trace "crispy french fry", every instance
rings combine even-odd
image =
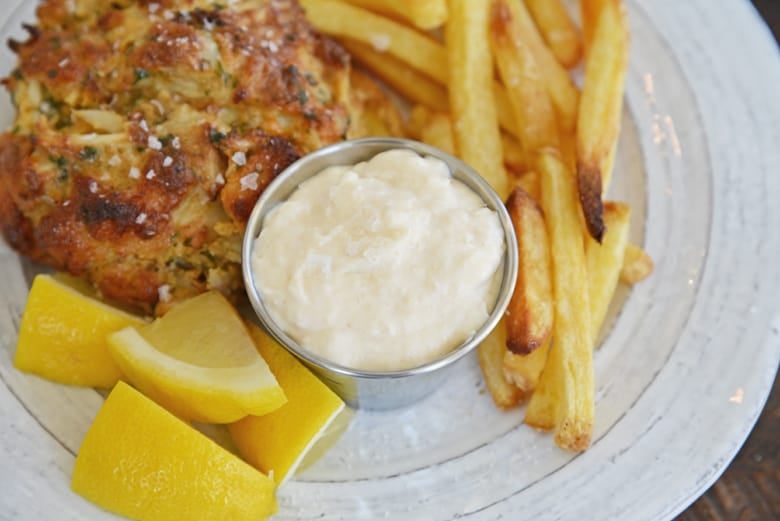
[[[409,117],[405,126],[406,132],[410,138],[419,140],[423,129],[427,124],[432,112],[429,108],[422,104],[418,104],[413,106],[409,113]]]
[[[625,284],[632,285],[637,283],[648,277],[652,272],[654,268],[654,264],[652,258],[641,248],[633,244],[629,244],[626,248],[622,268],[620,274],[620,281]]]
[[[347,0],[348,2],[370,10],[398,17],[411,23],[420,29],[427,30],[439,27],[445,23],[448,13],[446,0]]]
[[[560,63],[567,68],[576,67],[582,55],[582,43],[577,29],[566,8],[560,0],[524,0],[546,42]]]
[[[580,198],[588,231],[595,240],[601,241],[604,231],[602,194],[604,190],[604,180],[610,177],[605,171],[618,138],[628,54],[628,36],[620,0],[610,0],[603,3],[586,62],[585,76],[577,128],[577,174]]]
[[[433,112],[426,125],[422,129],[420,139],[421,141],[451,154],[455,155],[455,148],[451,121],[449,115],[441,112]]]
[[[522,189],[515,188],[507,202],[507,207],[517,238],[520,269],[514,291],[507,310],[505,319],[507,328],[507,348],[515,354],[527,354],[543,345],[551,335],[553,320],[553,300],[550,270],[550,255],[544,217],[540,208],[536,201]]]
[[[531,198],[538,203],[541,201],[541,197],[540,176],[536,170],[528,170],[515,177],[514,186],[520,188],[526,192]]]
[[[300,4],[304,7],[309,21],[316,29],[328,35],[356,40],[373,46],[376,50],[390,54],[420,72],[446,85],[448,76],[447,53],[443,46],[431,38],[409,27],[362,8],[336,0],[301,0]]]
[[[550,49],[546,45],[525,5],[522,0],[509,0],[507,3],[513,19],[520,27],[523,40],[533,54],[540,71],[557,114],[559,126],[563,131],[572,132],[576,129],[579,94],[566,69],[558,62]]]
[[[627,204],[608,201],[605,205],[604,217],[607,230],[601,244],[589,238],[586,243],[586,259],[589,282],[589,297],[591,312],[591,329],[594,346],[619,280],[628,241],[629,223],[631,211]]]
[[[504,201],[509,193],[509,183],[502,159],[503,157],[497,109],[493,91],[493,63],[488,41],[488,19],[490,4],[486,2],[475,2],[468,0],[450,0],[450,14],[445,29],[445,37],[449,67],[450,104],[456,148],[460,157],[484,177]]]
[[[605,2],[611,0],[580,0],[579,4],[582,23],[582,29],[583,43],[586,55],[592,42],[599,14],[601,11]]]
[[[506,327],[503,319],[491,333],[477,348],[478,360],[487,387],[496,406],[502,409],[508,409],[518,404],[523,399],[523,394],[520,389],[505,379],[503,368],[503,361],[506,350]]]
[[[447,51],[443,45],[424,35],[399,23],[358,7],[343,3],[339,0],[301,0],[301,4],[306,10],[307,16],[314,27],[328,35],[369,45],[379,54],[386,53],[418,72],[434,80],[442,86],[448,86],[450,81],[447,63]],[[429,104],[432,108],[441,109],[439,101],[434,105],[431,99],[432,88],[426,86],[404,86],[405,92],[394,82],[401,82],[402,78],[391,79],[384,74],[392,74],[391,64],[374,65],[367,62],[369,68],[382,69],[375,72],[413,100]],[[516,135],[516,130],[505,91],[501,84],[494,82],[493,86],[500,124],[503,128]],[[441,100],[446,102],[446,96]]]
[[[532,166],[532,161],[524,151],[522,146],[517,139],[507,133],[502,133],[502,148],[504,155],[504,162],[514,173],[521,174],[529,170]]]
[[[399,93],[415,103],[421,103],[434,110],[443,111],[448,110],[447,92],[440,84],[417,71],[398,59],[385,53],[378,52],[371,46],[361,42],[344,38],[340,40],[342,44],[358,62],[362,64]]]
[[[515,354],[509,351],[505,351],[503,363],[504,378],[520,390],[524,396],[530,396],[532,392],[536,389],[539,379],[546,362],[551,341],[551,337],[543,345],[526,355],[521,355]]]
[[[498,0],[492,3],[490,21],[490,41],[501,78],[506,87],[510,106],[517,126],[518,136],[523,149],[531,154],[546,148],[559,148],[558,132],[553,107],[533,53],[523,39],[522,28],[510,10],[508,1]]]
[[[607,202],[605,206],[605,220],[607,224],[607,232],[601,245],[590,239],[586,245],[586,259],[589,281],[589,297],[591,309],[591,331],[595,342],[603,323],[617,284],[627,242],[630,208],[622,203]],[[550,342],[528,355],[518,355],[508,352],[504,355],[504,377],[528,395],[535,390],[540,375],[544,367]],[[554,426],[554,422],[544,424],[551,430]]]
[[[422,105],[416,105],[410,113],[410,119],[407,128],[409,135],[414,138],[443,150],[454,155],[452,120],[448,113],[433,111]],[[526,172],[530,162],[522,150],[518,140],[506,133],[501,133],[503,155],[506,167],[519,174]]]
[[[555,428],[555,441],[557,445],[568,450],[581,451],[589,446],[592,434],[594,413],[594,393],[591,322],[586,264],[574,175],[556,152],[544,152],[539,157],[539,166],[542,184],[542,198],[551,248],[555,310],[553,340],[545,367],[536,390],[532,396],[526,414],[526,422],[535,427],[545,429]]]

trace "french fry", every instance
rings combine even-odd
[[[586,263],[574,175],[556,152],[545,152],[538,157],[542,188],[542,200],[551,248],[555,312],[552,344],[537,388],[531,398],[526,414],[526,422],[535,427],[545,429],[555,428],[555,441],[557,445],[568,450],[581,451],[589,446],[592,434],[594,413],[594,392],[591,321]]]
[[[452,126],[450,118],[448,114],[439,112],[435,112],[431,114],[427,124],[422,129],[420,137],[421,141],[451,154],[455,155],[455,149]]]
[[[451,118],[448,113],[433,111],[422,105],[416,105],[412,109],[407,127],[410,136],[423,142],[439,148],[454,155],[453,131]],[[501,137],[504,156],[504,162],[507,167],[518,174],[526,172],[530,162],[524,153],[518,141],[508,133],[502,133]]]
[[[489,2],[474,2],[470,0],[451,0],[449,5],[450,11],[448,22],[445,26],[445,37],[449,67],[450,104],[456,148],[460,157],[484,177],[504,201],[509,194],[509,183],[502,159],[503,155],[498,118],[493,90],[493,63],[488,41],[488,18],[490,6]]]
[[[421,103],[432,109],[440,111],[447,111],[449,106],[446,91],[439,83],[420,73],[398,59],[385,53],[378,52],[370,45],[346,38],[341,40],[342,44],[358,62],[365,66],[396,91],[415,103]]]
[[[523,394],[520,389],[505,379],[503,368],[503,361],[506,350],[506,327],[503,319],[485,340],[478,346],[477,351],[479,365],[487,387],[496,406],[502,409],[509,409],[518,404],[523,398]]]
[[[559,62],[567,68],[575,67],[581,59],[582,53],[582,43],[577,29],[566,8],[560,0],[525,0],[526,5],[548,45]]]
[[[502,135],[502,148],[504,156],[504,163],[514,172],[518,174],[526,173],[532,166],[532,161],[524,151],[522,146],[515,137],[504,132]]]
[[[508,1],[498,0],[492,3],[490,21],[490,41],[501,78],[506,88],[512,113],[516,122],[519,140],[524,150],[531,154],[546,148],[559,148],[559,140],[554,110],[534,56],[530,49],[523,39],[522,28],[510,9]]]
[[[532,392],[536,389],[539,379],[546,362],[551,341],[551,337],[543,345],[526,355],[518,355],[506,350],[504,356],[503,365],[504,379],[511,383],[521,391],[524,396],[530,396]]]
[[[431,38],[409,27],[362,8],[336,0],[301,0],[300,4],[304,7],[309,21],[319,31],[328,35],[343,38],[349,38],[373,46],[376,50],[390,54],[418,71],[436,80],[441,84],[446,85],[448,76],[447,53],[443,46]]]
[[[613,150],[618,139],[628,55],[628,36],[620,0],[610,0],[603,3],[586,62],[585,76],[577,127],[577,175],[580,199],[588,231],[593,238],[600,242],[604,233],[602,194],[604,190],[604,182],[611,176],[606,171]]]
[[[540,176],[536,170],[527,170],[517,176],[514,181],[514,186],[520,188],[528,194],[532,199],[538,203],[541,201],[541,197]]]
[[[446,0],[347,0],[348,2],[370,10],[391,15],[406,20],[421,29],[426,30],[434,29],[441,26],[446,22],[448,13]]]
[[[523,40],[533,54],[540,71],[557,114],[560,129],[566,132],[575,132],[579,99],[579,92],[569,76],[568,72],[557,60],[545,43],[525,5],[522,0],[510,0],[506,3],[509,8],[513,19],[520,28]]]
[[[626,248],[622,268],[620,274],[620,281],[629,285],[633,285],[647,278],[654,271],[654,264],[652,258],[641,248],[633,244],[629,244]]]
[[[418,104],[413,106],[409,113],[408,121],[405,126],[406,132],[410,138],[419,140],[423,129],[428,123],[432,112],[428,107],[422,104]]]
[[[605,220],[607,224],[607,232],[601,245],[590,239],[586,245],[586,259],[589,281],[589,298],[591,309],[591,328],[594,344],[601,328],[616,287],[623,259],[623,253],[626,249],[630,214],[630,208],[622,203],[607,202],[605,206]],[[550,342],[549,341],[529,355],[516,355],[510,352],[506,352],[503,365],[505,378],[521,390],[525,395],[529,395],[535,390],[540,375],[544,367]],[[554,423],[545,422],[549,429],[554,428]]]
[[[586,243],[586,259],[589,282],[589,297],[591,313],[591,330],[594,345],[600,331],[619,280],[628,242],[629,222],[631,211],[627,204],[608,201],[605,205],[604,217],[607,230],[601,244],[589,238]]]
[[[579,4],[582,23],[582,29],[583,43],[586,55],[592,43],[595,30],[599,14],[602,10],[604,2],[611,0],[580,0]]]
[[[528,354],[543,345],[551,336],[553,320],[553,300],[550,270],[550,255],[544,217],[536,201],[522,189],[515,188],[507,202],[507,208],[517,237],[519,264],[521,268],[518,272],[516,285],[506,313],[507,340],[506,347],[515,354]]]
[[[339,38],[348,46],[350,41],[362,43],[370,46],[380,55],[387,54],[425,76],[434,80],[442,86],[448,86],[450,81],[447,63],[447,51],[443,45],[409,27],[366,10],[337,0],[301,0],[301,5],[306,9],[307,17],[314,27],[325,34]],[[515,125],[511,117],[508,100],[503,86],[494,81],[494,94],[501,126],[508,131],[516,135]],[[431,99],[432,89],[428,86],[404,86],[405,94],[412,100],[428,104],[433,108],[441,110],[441,102],[434,103]],[[392,65],[367,63],[368,66],[393,86],[401,90],[395,83],[402,82],[401,78],[392,79],[387,76],[393,73]],[[440,99],[446,103],[446,96]]]

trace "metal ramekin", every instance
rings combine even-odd
[[[258,201],[249,219],[243,242],[242,260],[244,281],[250,301],[262,325],[282,345],[304,363],[352,407],[379,410],[392,409],[408,405],[424,397],[440,385],[455,364],[474,349],[496,326],[508,305],[516,280],[518,265],[516,239],[510,219],[502,201],[485,180],[462,161],[436,148],[414,141],[391,138],[368,138],[341,142],[324,148],[302,158],[283,171],[265,190]],[[254,242],[259,235],[266,215],[274,206],[287,199],[301,182],[330,166],[355,164],[367,160],[384,151],[399,148],[413,151],[421,155],[435,157],[447,163],[454,178],[462,182],[482,198],[487,206],[497,212],[504,234],[506,244],[501,284],[494,309],[485,324],[463,343],[441,358],[411,369],[392,371],[365,371],[342,366],[309,351],[291,338],[270,317],[255,283],[251,259]]]

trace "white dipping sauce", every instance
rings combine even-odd
[[[495,304],[505,246],[504,235],[496,212],[486,207],[480,197],[451,176],[445,162],[406,150],[389,150],[357,165],[330,167],[302,183],[292,195],[267,215],[252,253],[252,265],[262,299],[272,319],[302,347],[342,366],[363,370],[400,370],[416,367],[445,355],[472,335],[486,321]]]

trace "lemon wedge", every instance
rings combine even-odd
[[[234,441],[244,459],[272,477],[280,486],[297,471],[316,460],[335,442],[348,425],[352,414],[340,398],[280,345],[257,326],[250,325],[249,330],[258,350],[273,371],[287,396],[288,402],[276,411],[263,416],[249,416],[228,426]]]
[[[107,398],[86,435],[75,462],[71,485],[72,490],[107,510],[135,519],[162,521],[179,521],[217,519],[229,519],[235,521],[263,519],[276,511],[275,486],[272,480],[178,419],[125,383],[119,382]]]
[[[126,328],[108,337],[110,351],[127,380],[156,402],[181,418],[206,423],[229,423],[248,415],[263,415],[280,407],[286,400],[284,393],[262,357],[258,354],[243,322],[231,304],[219,292],[209,292],[176,305],[166,314],[151,324],[137,328]]]
[[[61,383],[93,387],[112,388],[122,374],[107,349],[106,335],[131,325],[140,326],[146,323],[139,318],[107,305],[83,292],[70,277],[38,275],[33,282],[22,318],[14,361],[15,368]]]

